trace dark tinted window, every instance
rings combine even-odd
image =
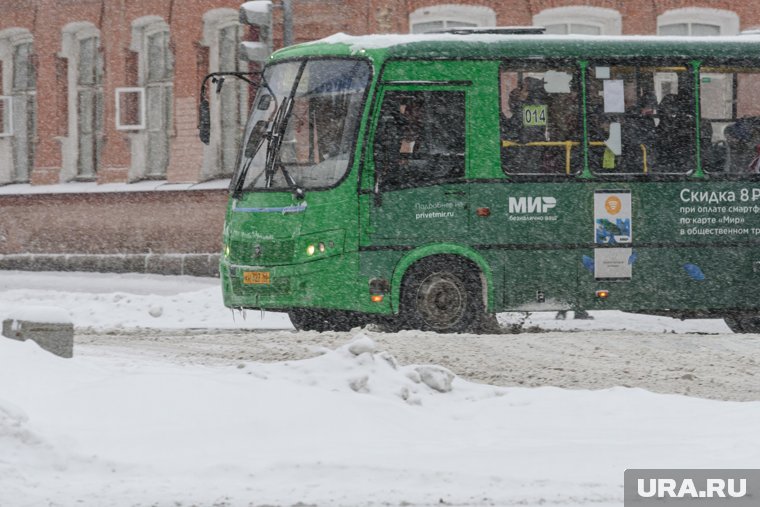
[[[464,176],[465,168],[465,92],[422,91],[418,92],[385,92],[374,148],[374,159],[382,187],[413,186],[432,181],[460,178]]]

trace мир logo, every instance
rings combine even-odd
[[[545,213],[547,212],[555,207],[557,203],[556,198],[547,196],[537,197],[509,197],[508,201],[510,214]]]

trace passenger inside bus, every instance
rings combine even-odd
[[[583,129],[579,113],[580,97],[580,89],[577,77],[568,75],[568,83],[565,83],[560,92],[551,94],[550,111],[549,115],[550,120],[547,132],[549,141],[555,143],[548,151],[547,167],[549,171],[564,174],[569,174],[580,169],[582,154],[580,147]]]
[[[448,91],[420,91],[416,92],[386,92],[381,111],[381,117],[375,138],[375,161],[381,187],[410,186],[438,180],[464,177],[465,147],[465,107],[464,92]]]
[[[658,106],[658,114],[659,122],[656,129],[656,139],[655,143],[656,159],[655,170],[659,172],[672,173],[684,173],[691,165],[690,161],[692,150],[682,148],[693,146],[693,131],[694,119],[688,107],[687,97],[683,94],[672,93],[664,96]]]
[[[729,155],[724,162],[724,166],[731,172],[743,172],[758,173],[760,169],[757,164],[755,159],[757,155],[756,147],[760,145],[760,117],[744,117],[725,127],[724,131],[725,141]]]
[[[623,145],[622,156],[623,170],[627,173],[641,173],[649,171],[655,138],[656,124],[654,116],[657,104],[656,97],[653,92],[645,92],[639,98],[634,94],[629,107],[627,102],[626,115],[622,122]]]
[[[653,75],[633,66],[598,66],[593,68],[593,73],[587,83],[587,97],[590,167],[593,172],[612,174],[641,174],[650,172],[653,159],[656,128],[655,111],[658,102],[653,92],[654,86]],[[616,142],[613,138],[613,127],[619,123],[620,135],[620,151],[615,150]]]
[[[579,167],[580,151],[576,148],[581,136],[577,80],[573,78],[573,72],[562,70],[531,70],[529,75],[522,71],[507,71],[502,74],[509,100],[502,112],[502,161],[507,172],[518,174],[569,174],[572,168]],[[568,157],[574,159],[571,164]]]
[[[533,77],[525,77],[509,95],[509,117],[503,116],[502,130],[505,139],[514,141],[517,145],[508,147],[509,165],[513,172],[524,173],[535,173],[544,171],[545,148],[541,146],[525,146],[529,143],[546,141],[546,130],[548,109],[546,94],[543,89],[543,80]]]

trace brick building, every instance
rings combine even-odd
[[[212,96],[213,137],[207,147],[198,140],[196,126],[200,82],[209,71],[246,69],[238,54],[239,41],[251,35],[238,23],[238,0],[0,0],[0,269],[63,269],[214,274],[218,257],[228,177],[232,172],[240,129],[246,114],[249,93],[245,85],[226,86],[221,98]],[[549,33],[731,35],[760,26],[760,13],[749,0],[595,0],[582,3],[570,0],[461,0],[455,4],[426,0],[274,0],[274,46],[282,46],[284,1],[292,14],[293,43],[312,40],[336,33],[417,33],[457,26],[543,25]]]

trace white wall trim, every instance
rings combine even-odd
[[[61,143],[62,155],[62,166],[60,174],[60,182],[66,182],[75,179],[78,175],[79,136],[78,117],[78,84],[79,50],[78,45],[81,40],[93,37],[98,37],[98,48],[101,44],[100,32],[95,25],[89,22],[71,22],[62,28],[61,50],[57,56],[67,59],[67,86],[68,92],[67,101],[68,105],[67,136],[57,137]]]
[[[242,30],[239,18],[239,12],[233,9],[221,8],[210,10],[203,15],[203,38],[200,44],[208,48],[208,67],[207,72],[219,72],[221,66],[219,57],[220,45],[219,35],[221,30],[232,27]],[[201,173],[201,179],[219,177],[222,163],[222,131],[221,104],[213,86],[209,80],[209,86],[207,90],[210,106],[211,133],[209,145],[204,146]],[[239,91],[239,96],[241,100],[239,105],[241,118],[245,118],[248,112],[246,96],[248,89],[246,84],[234,78],[227,78],[224,87],[236,87]],[[246,63],[242,61],[238,63],[238,69],[246,69]]]
[[[458,21],[471,23],[477,26],[496,26],[496,14],[494,10],[489,7],[457,4],[440,4],[427,7],[419,8],[409,14],[409,28],[411,33],[415,24],[439,21]]]
[[[710,8],[694,7],[687,7],[667,11],[657,17],[657,25],[658,35],[660,32],[660,27],[664,25],[684,23],[699,23],[719,26],[721,30],[721,35],[735,35],[739,33],[740,25],[739,17],[735,12],[727,10]]]
[[[203,38],[200,44],[205,47],[210,47],[218,42],[217,37],[217,32],[221,29],[233,25],[239,25],[239,12],[233,9],[227,8],[220,8],[210,10],[203,15]]]
[[[148,31],[152,32],[160,29],[169,31],[169,26],[162,17],[155,15],[150,15],[134,19],[131,25],[131,38],[129,50],[138,53],[142,52],[144,36]]]
[[[599,27],[602,35],[618,35],[622,34],[622,17],[619,11],[613,9],[581,5],[577,6],[568,6],[546,9],[533,16],[533,24],[539,26],[543,26],[555,24],[566,24],[575,23],[595,26]]]
[[[20,44],[33,43],[33,35],[28,29],[19,27],[12,27],[0,30],[0,68],[4,77],[4,83],[0,83],[0,95],[5,95],[11,97],[7,102],[11,123],[11,131],[17,130],[14,127],[13,94],[13,87],[14,75],[13,60],[15,47]],[[12,131],[13,135],[0,137],[0,183],[8,183],[14,181],[17,176],[14,166],[14,146],[16,133]]]

